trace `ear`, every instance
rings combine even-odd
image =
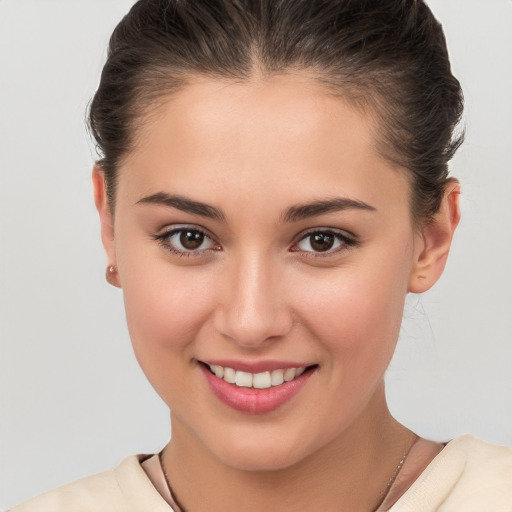
[[[417,237],[413,264],[408,285],[408,291],[414,293],[422,293],[431,288],[440,277],[445,267],[453,236],[460,219],[460,209],[459,205],[460,185],[457,180],[451,180],[446,186],[440,209],[435,215],[433,219],[425,225]]]
[[[101,227],[101,235],[102,241],[107,257],[108,266],[107,269],[107,279],[109,283],[117,287],[121,287],[117,271],[113,272],[109,271],[110,268],[117,269],[117,262],[113,219],[107,197],[104,176],[104,172],[100,165],[96,164],[93,169],[92,175],[94,199],[97,210],[99,214]]]

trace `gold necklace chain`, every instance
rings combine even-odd
[[[163,458],[163,449],[158,455],[160,463],[168,489],[170,495],[173,502],[173,512],[186,512],[183,506],[179,504],[175,494],[173,494],[172,490],[165,466]]]
[[[388,495],[400,472],[412,448],[416,442],[420,438],[414,433],[413,441],[404,452],[399,462],[392,475],[385,488],[382,492],[379,497],[379,501],[377,507],[373,510],[377,511],[384,501]]]
[[[379,496],[379,502],[376,508],[371,510],[377,510],[383,502],[388,494],[392,486],[396,480],[412,448],[418,439],[418,436],[415,435],[413,441],[410,445],[404,452],[399,462],[386,486]],[[166,483],[170,494],[175,504],[174,506],[179,507],[173,511],[176,512],[187,512],[182,505],[178,503],[176,497],[173,493],[167,473],[163,458],[163,449],[158,455]]]

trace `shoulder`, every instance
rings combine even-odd
[[[512,511],[512,448],[490,444],[469,435],[464,435],[452,440],[432,462],[420,477],[391,510],[395,512],[407,512],[415,510],[453,512],[483,512],[499,512]]]
[[[95,475],[89,476],[45,493],[13,508],[10,512],[89,512],[93,510],[100,510],[104,512],[139,512],[149,510],[157,512],[169,512],[169,508],[149,480],[141,466],[140,462],[143,456],[132,455],[123,459],[119,465],[115,468]]]

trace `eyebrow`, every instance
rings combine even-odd
[[[352,209],[356,209],[370,211],[376,211],[376,208],[362,201],[346,198],[335,198],[327,200],[319,200],[306,204],[293,206],[288,209],[282,217],[282,222],[294,222],[328,213]]]
[[[179,195],[172,195],[165,192],[159,192],[143,198],[136,202],[139,204],[152,204],[161,205],[174,208],[185,212],[201,216],[215,220],[224,221],[226,220],[224,213],[220,210],[208,204],[192,200]]]
[[[348,198],[335,198],[326,200],[319,200],[309,203],[290,207],[280,218],[283,223],[297,222],[297,221],[333,212],[351,209],[356,209],[370,211],[376,211],[376,208],[362,201]],[[174,208],[189,213],[220,221],[226,221],[226,216],[220,209],[205,203],[192,200],[182,196],[169,194],[165,192],[159,192],[142,198],[135,204],[154,204]]]

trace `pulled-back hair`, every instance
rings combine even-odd
[[[411,207],[415,221],[427,221],[439,208],[448,175],[448,163],[462,141],[462,135],[455,136],[454,132],[462,114],[463,102],[460,84],[452,74],[442,27],[422,0],[139,0],[116,28],[110,39],[108,57],[101,76],[101,81],[90,107],[90,126],[101,154],[100,164],[104,170],[108,198],[113,209],[118,169],[122,160],[134,146],[137,130],[152,107],[185,85],[190,78],[197,75],[241,81],[299,70],[306,71],[333,91],[374,115],[378,125],[377,150],[387,159],[408,169],[412,184]]]

